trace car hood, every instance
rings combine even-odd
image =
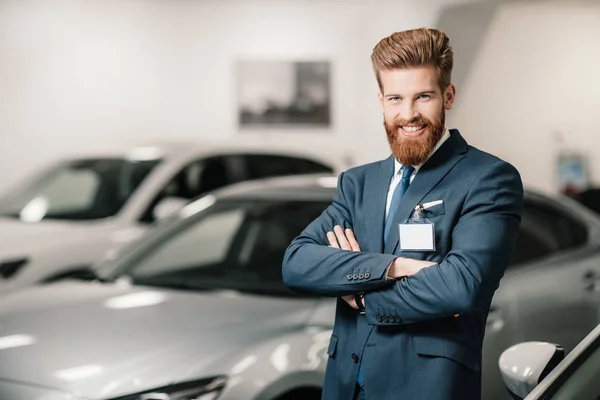
[[[285,299],[241,294],[223,291],[194,292],[135,286],[122,283],[105,284],[68,281],[42,287],[32,287],[6,296],[0,304],[0,378],[29,383],[67,391],[86,398],[108,398],[160,387],[183,379],[200,378],[229,372],[215,369],[214,364],[223,358],[245,350],[254,343],[298,326],[307,317],[314,300]]]
[[[94,240],[98,237],[106,237],[114,228],[114,223],[106,221],[87,222],[83,223],[63,221],[42,221],[34,223],[24,222],[17,219],[0,218],[0,241],[2,245],[0,249],[0,259],[28,256],[44,250],[67,245],[78,242]]]

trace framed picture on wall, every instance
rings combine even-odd
[[[240,127],[311,127],[326,128],[330,126],[331,120],[330,61],[238,61],[236,67],[238,110],[238,122]]]
[[[583,154],[575,152],[560,152],[557,157],[556,162],[556,174],[559,192],[565,195],[572,197],[578,195],[588,187],[589,183],[586,158]]]

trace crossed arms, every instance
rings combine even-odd
[[[372,325],[405,324],[469,313],[488,305],[510,260],[520,221],[523,191],[518,172],[507,163],[498,162],[478,177],[466,196],[458,222],[453,228],[451,250],[442,261],[433,265],[393,255],[358,251],[334,247],[326,235],[337,225],[348,228],[353,225],[351,196],[360,189],[352,187],[356,182],[340,174],[338,192],[331,205],[290,244],[284,257],[282,272],[285,285],[295,290],[335,297],[342,297],[365,291],[366,321]],[[382,314],[395,316],[391,322],[378,320],[376,316]]]

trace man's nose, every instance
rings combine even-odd
[[[411,121],[417,117],[417,113],[413,102],[408,101],[404,101],[401,106],[399,111],[400,111],[399,117],[403,120],[407,121]]]

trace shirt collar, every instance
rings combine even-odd
[[[449,130],[446,128],[443,135],[436,145],[429,157],[435,153],[443,144],[443,143],[449,139],[451,135],[450,134]],[[395,162],[394,176],[396,176],[403,166],[398,160],[394,158]],[[422,166],[422,164],[417,166],[413,166],[414,169],[415,167],[415,172],[417,172]]]

